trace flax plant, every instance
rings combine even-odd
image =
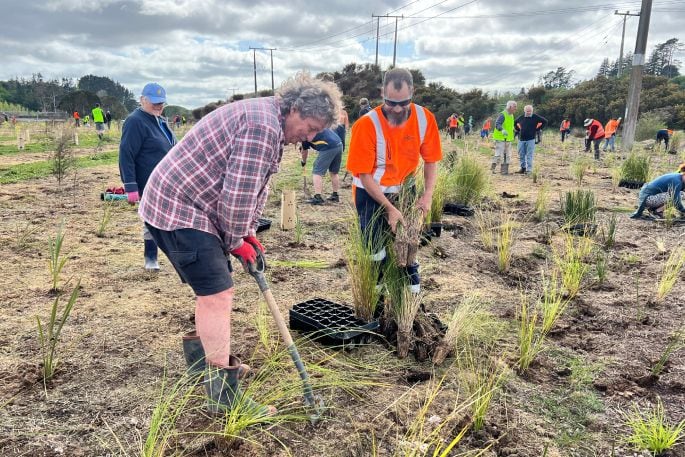
[[[625,439],[628,443],[633,445],[637,450],[645,450],[651,452],[654,456],[659,455],[665,451],[671,449],[682,441],[683,433],[685,430],[685,420],[671,426],[667,421],[663,405],[660,399],[658,399],[656,405],[648,411],[641,411],[634,405],[631,413],[623,413],[624,422],[631,430],[631,434]]]
[[[515,239],[514,226],[512,215],[505,211],[500,212],[500,224],[497,230],[497,243],[498,265],[499,272],[507,272],[510,266],[512,257],[512,248]]]
[[[536,199],[535,204],[534,214],[537,221],[541,222],[546,219],[549,212],[549,207],[550,187],[548,183],[544,183],[540,188],[537,195]]]
[[[377,286],[381,269],[381,262],[374,260],[375,251],[372,236],[363,234],[359,222],[356,212],[348,221],[348,238],[346,247],[347,267],[349,275],[355,313],[360,319],[367,321],[373,319],[380,296],[380,292]],[[379,212],[374,217],[383,217]],[[379,241],[378,246],[385,245]]]
[[[62,248],[64,239],[63,224],[59,224],[55,238],[49,238],[49,254],[48,265],[51,278],[51,291],[56,292],[59,290],[58,285],[60,281],[62,271],[69,257],[62,256]]]
[[[670,292],[678,279],[685,263],[685,248],[679,246],[673,250],[663,265],[661,274],[658,282],[656,296],[658,301],[663,300],[666,295]]]
[[[78,281],[69,298],[58,319],[58,310],[61,296],[59,294],[53,302],[49,319],[44,327],[39,316],[36,316],[39,334],[39,339],[43,361],[42,370],[44,385],[53,377],[58,366],[57,349],[62,330],[75,304],[79,294],[80,288],[80,281]]]

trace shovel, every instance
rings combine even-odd
[[[256,262],[248,264],[242,263],[246,271],[254,277],[265,299],[289,353],[297,369],[303,384],[305,406],[312,408],[314,412],[310,416],[310,421],[313,425],[319,420],[325,408],[323,400],[320,396],[315,396],[309,381],[309,377],[288,329],[282,316],[277,306],[264,274],[266,267],[266,262],[261,252],[256,248],[257,258]]]

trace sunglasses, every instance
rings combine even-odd
[[[384,100],[385,104],[392,108],[397,106],[404,107],[408,106],[411,102],[411,98],[405,100],[399,101],[395,101],[385,98]]]

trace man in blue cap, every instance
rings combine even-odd
[[[162,114],[166,101],[166,93],[164,88],[156,83],[148,83],[143,88],[140,99],[140,107],[133,111],[126,119],[123,126],[119,152],[119,165],[121,178],[130,204],[138,202],[150,175],[155,167],[176,143],[176,139]],[[143,227],[145,270],[154,272],[159,270],[157,245],[146,226]]]

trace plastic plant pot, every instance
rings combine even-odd
[[[442,232],[443,226],[442,222],[431,222],[430,227],[431,232],[433,236],[438,237],[440,237]]]
[[[356,317],[352,308],[320,298],[315,298],[294,305],[289,314],[290,328],[306,334],[315,341],[325,345],[351,347],[369,342],[375,331],[380,326],[377,320],[366,322]]]
[[[630,189],[639,189],[646,183],[642,181],[637,181],[631,180],[621,179],[619,182],[618,186]]]
[[[259,218],[258,221],[258,225],[256,231],[258,233],[267,230],[271,227],[272,221],[269,219],[263,218]]]

